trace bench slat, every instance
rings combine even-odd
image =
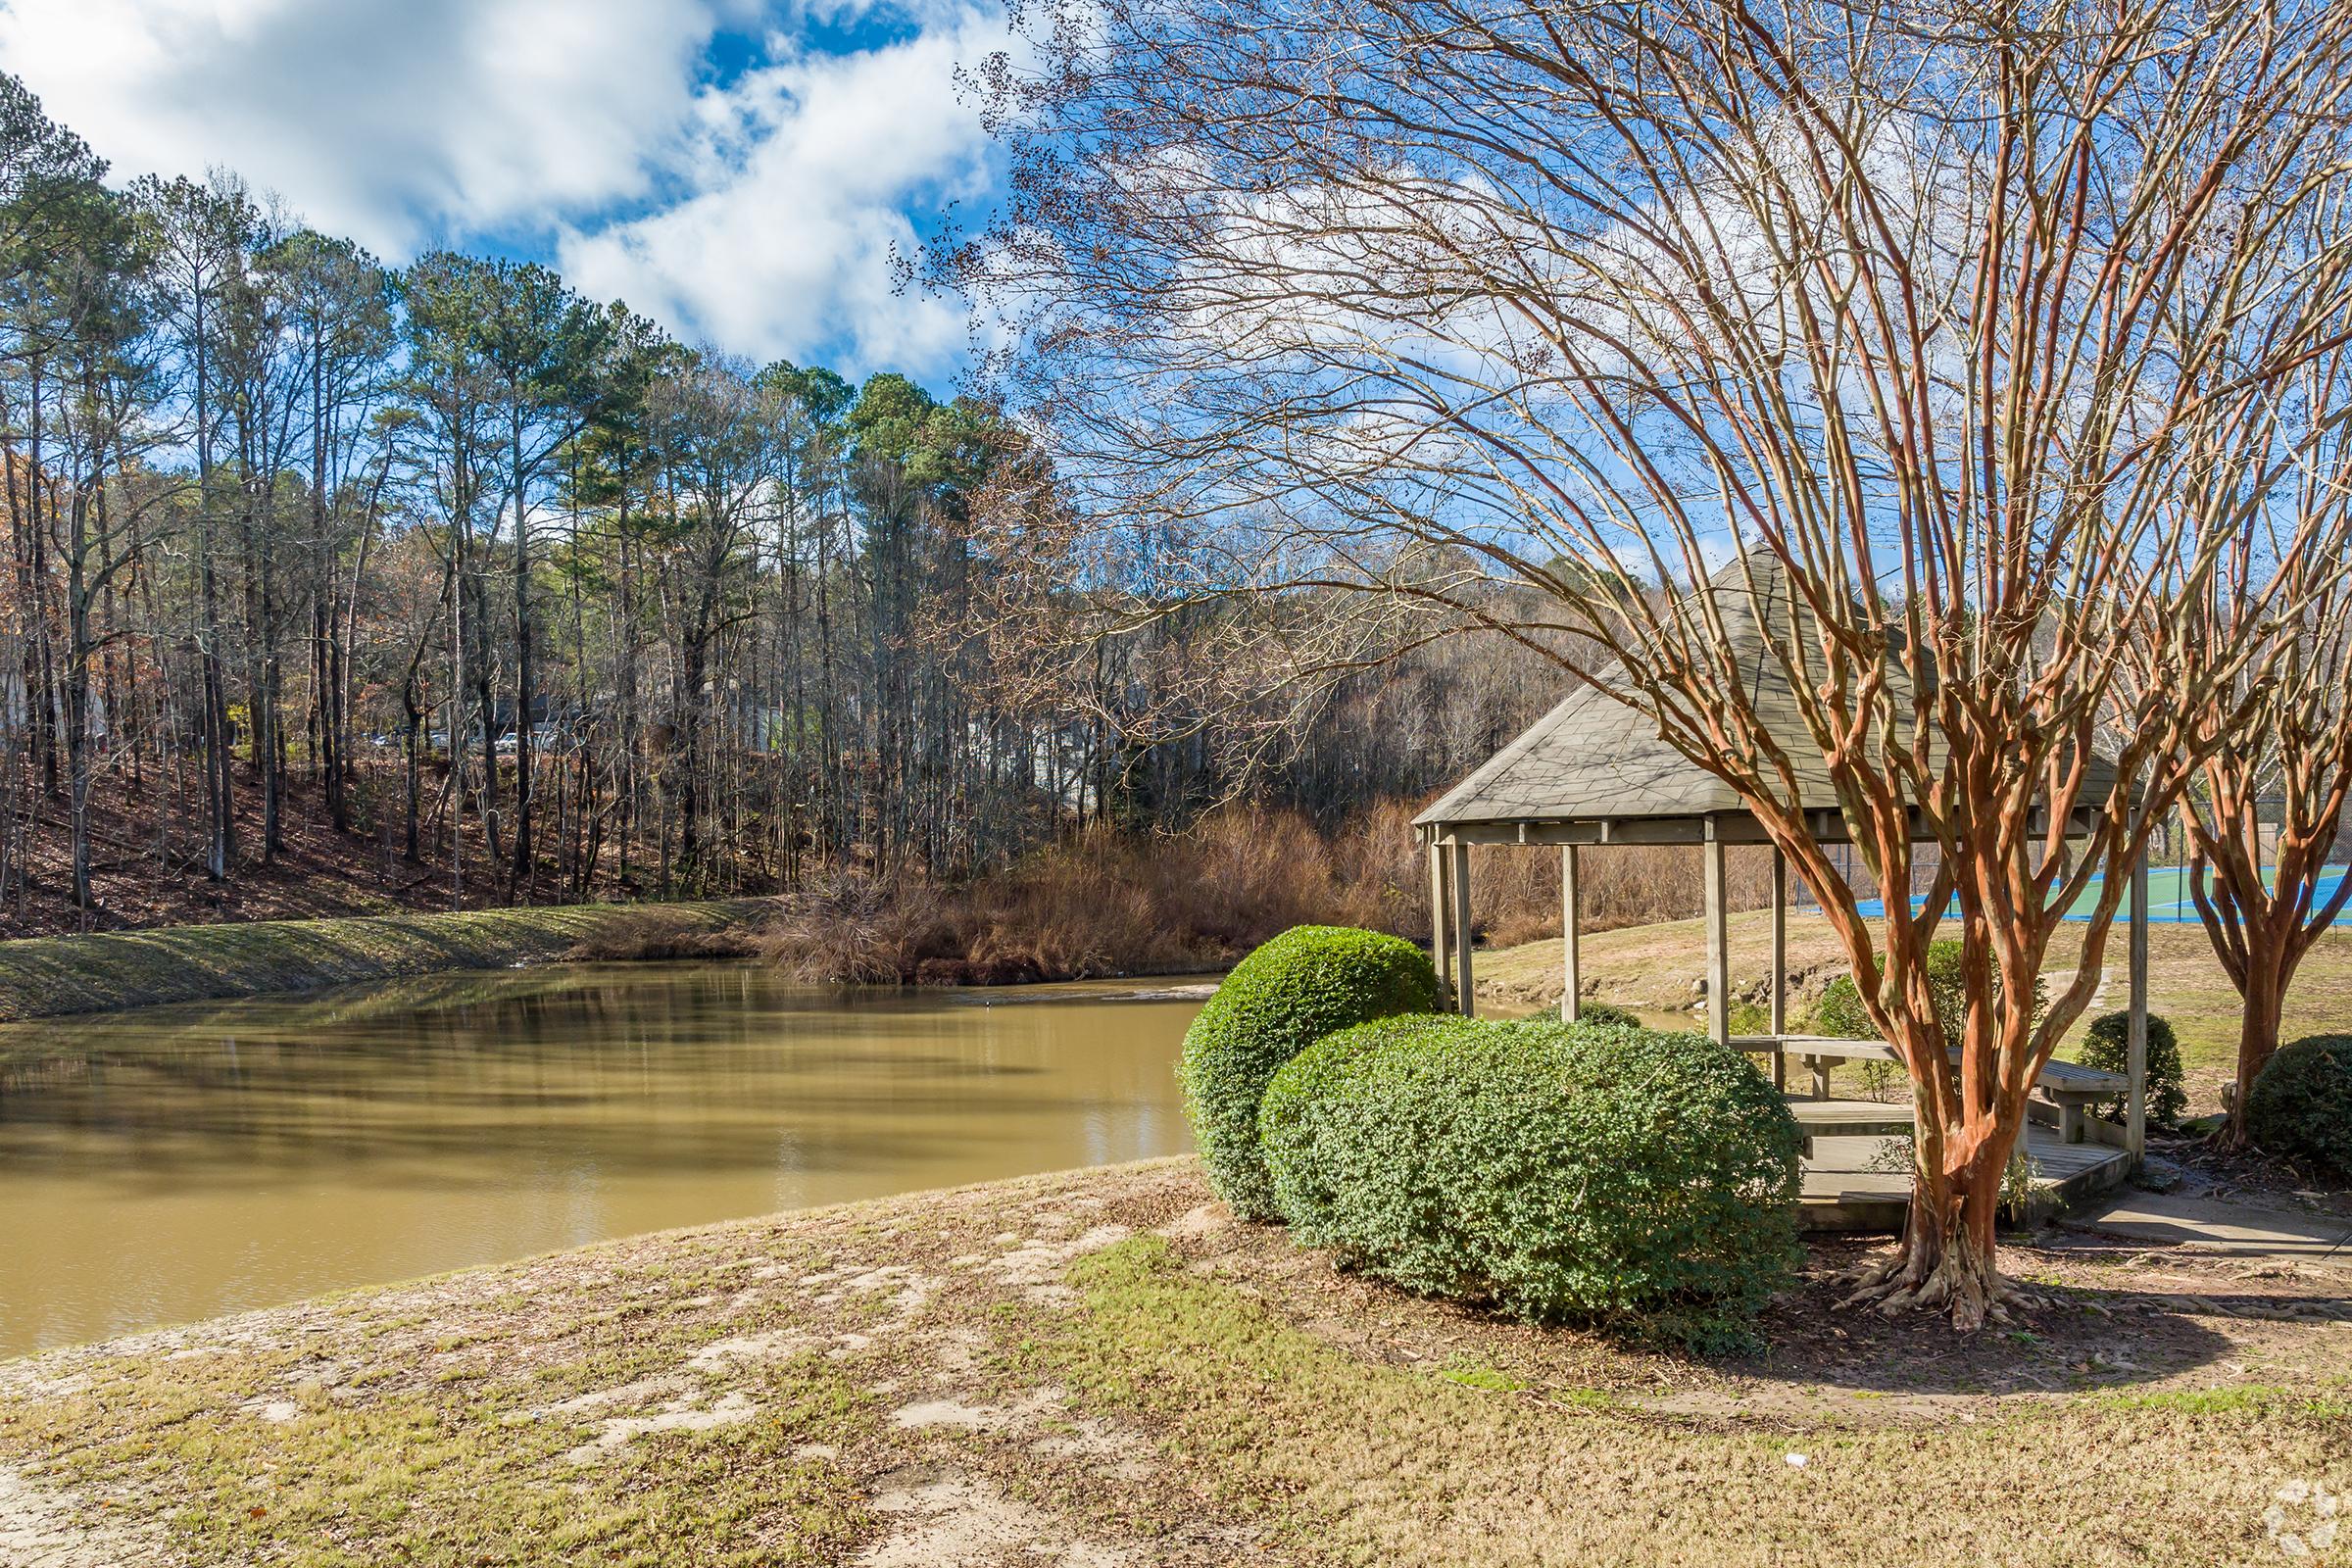
[[[1900,1062],[1900,1054],[1885,1042],[1803,1035],[1744,1035],[1732,1037],[1735,1050],[1801,1057]],[[2094,1098],[2126,1093],[2130,1085],[2122,1076],[2083,1067],[2075,1063],[2054,1060],[2044,1065],[2035,1087],[2054,1096]]]

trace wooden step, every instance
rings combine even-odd
[[[1789,1102],[1790,1108],[1808,1138],[1838,1137],[1896,1137],[1909,1135],[1914,1129],[1914,1112],[1909,1104],[1857,1101],[1797,1099]]]

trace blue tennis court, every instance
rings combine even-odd
[[[2151,867],[2149,875],[2149,922],[2198,924],[2199,918],[2191,894],[2187,867]],[[2065,918],[2086,920],[2101,892],[2101,879],[2093,879],[2079,897]],[[2318,883],[2315,905],[2332,897],[2347,873],[2347,867],[2331,867]],[[1862,914],[1874,916],[1884,912],[1880,900],[1869,900],[1857,906]],[[2338,927],[2352,927],[2352,903],[2332,922]],[[2129,907],[2128,893],[2116,910],[2119,922],[2127,916]],[[1924,909],[1924,899],[1913,900],[1914,910]],[[2266,872],[2266,883],[2276,879]]]

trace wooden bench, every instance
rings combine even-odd
[[[2096,1103],[2128,1093],[2129,1086],[2124,1077],[2055,1060],[2045,1064],[2034,1088],[2055,1117],[2064,1143],[2080,1144],[2088,1137],[2088,1112]],[[1733,1047],[1743,1052],[1770,1054],[1782,1060],[1792,1055],[1809,1069],[1814,1100],[1828,1100],[1830,1064],[1838,1059],[1900,1063],[1900,1054],[1885,1042],[1807,1035],[1747,1035],[1732,1037]]]

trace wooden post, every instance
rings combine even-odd
[[[1475,995],[1472,956],[1472,927],[1469,845],[1456,841],[1450,847],[1451,891],[1454,910],[1453,956],[1455,967],[1455,1003],[1460,1013],[1466,1017],[1475,1016]]]
[[[1432,959],[1442,994],[1450,988],[1447,934],[1451,915],[1448,894],[1447,850],[1433,840],[1428,849],[1431,881]]]
[[[2135,858],[2130,890],[2129,962],[2130,972],[2128,1047],[2127,1148],[2132,1167],[2136,1171],[2145,1156],[2145,1133],[2149,943],[2149,871],[2144,852]]]
[[[1788,865],[1784,852],[1776,845],[1772,853],[1772,875],[1770,1032],[1777,1038],[1787,1034],[1787,938]],[[1775,1086],[1786,1090],[1787,1059],[1784,1052],[1776,1050],[1771,1060]]]
[[[1702,846],[1707,953],[1705,1008],[1708,1034],[1720,1044],[1729,1045],[1729,986],[1726,875],[1726,846],[1718,836],[1716,822],[1710,817],[1705,822],[1705,841]]]
[[[1563,972],[1564,989],[1560,1014],[1565,1021],[1577,1021],[1581,1007],[1581,971],[1579,942],[1579,847],[1567,844],[1562,851]]]

